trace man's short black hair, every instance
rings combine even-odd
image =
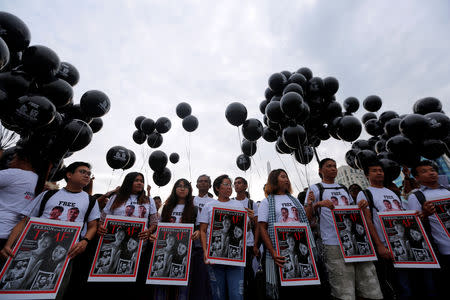
[[[411,173],[415,178],[418,175],[417,168],[423,166],[431,166],[436,172],[440,171],[438,169],[438,167],[433,161],[429,160],[425,160],[421,161],[417,164],[411,169]]]
[[[213,183],[213,189],[216,196],[219,196],[218,191],[220,186],[225,179],[231,180],[228,175],[225,175],[225,174],[216,178]]]
[[[65,178],[66,182],[68,181],[67,174],[69,172],[73,174],[78,167],[83,166],[87,167],[87,168],[91,169],[91,165],[89,163],[85,162],[77,161],[79,162],[74,162],[72,163],[68,166],[65,169],[64,180]]]
[[[371,161],[370,161],[364,164],[363,169],[365,175],[368,176],[370,167],[373,167],[378,166],[382,168],[383,167],[381,163],[377,160],[373,160]],[[383,170],[384,172],[384,169]]]
[[[319,169],[321,169],[327,161],[332,161],[336,163],[336,161],[334,159],[330,158],[326,158],[322,159],[319,163]],[[323,179],[323,177],[321,173],[319,171],[319,174],[318,174],[321,179]]]

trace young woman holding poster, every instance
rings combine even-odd
[[[147,240],[151,232],[155,231],[157,222],[156,215],[156,208],[153,199],[145,194],[144,185],[144,177],[142,173],[132,172],[126,175],[122,184],[115,195],[112,196],[102,211],[101,219],[97,233],[100,235],[106,235],[106,229],[103,225],[106,215],[127,216],[136,218],[143,217],[148,219],[148,229],[139,233],[138,237],[142,240]],[[144,244],[139,265],[137,280],[137,289],[135,283],[131,290],[135,291],[137,296],[145,287],[145,278],[151,251],[146,243]],[[105,291],[110,292],[114,299],[122,292],[126,294],[128,298],[133,294],[124,287],[130,285],[130,283],[115,283],[114,287],[110,284],[105,285]],[[137,208],[144,205],[146,212],[145,214],[140,214]],[[126,207],[137,207],[131,215],[130,210]],[[126,250],[121,248],[119,255]]]
[[[193,202],[192,189],[192,185],[185,179],[183,178],[176,181],[173,187],[170,195],[164,204],[161,215],[160,222],[168,223],[169,222],[195,224],[197,213]],[[187,299],[189,298],[196,299],[195,292],[190,290],[190,282],[187,287],[163,286],[157,286],[155,290],[155,295],[154,299]],[[186,267],[187,263],[186,250],[187,248],[185,244],[180,243],[173,245],[173,250],[170,256],[170,260],[176,264],[180,264]],[[192,239],[197,240],[199,237],[199,232],[197,229],[193,234]],[[196,276],[192,273],[189,277],[189,282]],[[164,265],[166,268],[170,267],[170,263],[165,262]]]
[[[214,193],[218,196],[218,200],[215,199],[206,203],[199,217],[200,227],[200,234],[201,242],[204,252],[204,258],[205,262],[208,266],[210,277],[210,281],[213,295],[213,299],[225,299],[227,292],[229,299],[236,300],[243,299],[243,293],[244,267],[226,265],[210,264],[207,256],[208,252],[207,246],[209,238],[212,213],[214,207],[225,207],[243,209],[245,208],[240,201],[230,199],[232,192],[232,183],[230,179],[227,175],[222,175],[214,180],[213,185]]]
[[[283,265],[287,262],[286,257],[277,255],[275,239],[274,223],[297,219],[301,222],[308,224],[309,237],[312,237],[306,213],[299,200],[291,195],[292,190],[289,178],[286,172],[282,169],[277,169],[270,172],[264,191],[267,198],[262,200],[258,210],[258,228],[261,240],[266,245],[266,292],[268,297],[274,299],[287,299],[293,291],[291,287],[278,287],[279,267],[286,269]],[[314,240],[310,239],[311,246],[315,248]],[[306,287],[301,287],[303,295],[306,291]],[[292,211],[292,207],[297,208]]]

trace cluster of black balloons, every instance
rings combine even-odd
[[[136,160],[136,156],[134,152],[133,151],[122,146],[114,146],[109,149],[106,155],[106,160],[108,165],[113,169],[121,169],[125,170],[131,168],[134,164]]]
[[[42,45],[29,46],[31,38],[30,31],[24,22],[17,17],[7,12],[0,12],[0,117],[2,125],[20,135],[19,144],[23,147],[29,147],[35,151],[39,151],[42,158],[55,162],[59,166],[62,159],[86,147],[90,142],[94,133],[99,131],[103,125],[102,117],[110,110],[110,101],[106,94],[97,90],[92,90],[83,94],[79,104],[74,104],[72,86],[76,85],[79,80],[79,72],[71,63],[61,62],[57,54],[51,49]]]
[[[145,116],[140,116],[135,119],[135,126],[137,129],[133,134],[133,140],[138,144],[143,144],[146,140],[149,147],[153,148],[157,148],[161,146],[163,142],[163,138],[162,134],[166,133],[170,130],[172,125],[170,120],[166,117],[161,117],[156,120],[156,123],[153,119],[144,117]]]
[[[184,129],[188,132],[192,132],[196,130],[197,129],[199,124],[198,120],[195,116],[191,115],[192,110],[190,105],[186,102],[182,102],[177,105],[176,109],[176,113],[178,117],[182,119],[182,125]]]
[[[250,166],[250,156],[256,152],[256,140],[261,137],[268,142],[275,142],[275,148],[278,153],[285,154],[294,154],[297,161],[303,164],[307,164],[314,158],[314,147],[318,147],[322,140],[326,140],[331,137],[351,142],[358,138],[362,130],[362,123],[352,115],[359,107],[359,101],[353,97],[347,98],[344,102],[344,113],[341,104],[336,101],[335,94],[339,88],[339,81],[333,77],[322,78],[313,76],[312,71],[306,67],[302,67],[295,72],[285,71],[272,74],[268,80],[268,86],[265,91],[265,98],[258,107],[263,115],[263,125],[259,120],[251,118],[247,120],[247,111],[244,105],[237,103],[230,104],[226,110],[226,118],[233,125],[237,126],[242,125],[242,131],[245,138],[241,146],[243,154],[239,155],[236,162],[239,168],[245,170]]]
[[[390,182],[399,176],[402,165],[411,167],[420,161],[421,156],[430,159],[435,159],[445,154],[450,155],[450,118],[443,112],[441,101],[433,97],[428,97],[417,100],[413,106],[413,113],[400,115],[393,111],[384,111],[378,117],[375,113],[381,108],[382,102],[378,96],[369,96],[364,100],[363,105],[368,112],[361,117],[365,129],[372,137],[367,140],[357,140],[346,154],[346,161],[351,167],[362,169],[366,163],[378,159],[384,168],[386,181]]]

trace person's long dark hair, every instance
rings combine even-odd
[[[278,179],[278,178],[281,173],[285,173],[287,175],[286,171],[282,169],[275,169],[270,172],[267,182],[264,188],[264,190],[266,197],[271,194],[276,194],[279,192]],[[289,186],[284,192],[288,194],[292,194],[292,190],[291,185],[289,180]]]
[[[169,222],[174,208],[175,208],[178,203],[178,198],[176,194],[176,189],[179,184],[182,183],[188,188],[188,193],[185,200],[185,206],[182,214],[181,223],[195,223],[195,208],[193,203],[192,188],[190,182],[183,178],[182,179],[178,179],[175,183],[173,187],[170,195],[165,202],[162,210],[161,217],[161,222]]]
[[[141,176],[144,180],[144,176],[142,173],[136,172],[131,172],[126,175],[113,203],[111,207],[112,212],[113,211],[117,208],[121,206],[128,200],[132,193],[132,190],[133,184],[137,176]],[[150,203],[149,202],[149,200],[145,193],[144,189],[138,193],[137,196],[138,204]]]
[[[35,188],[34,193],[36,197],[39,194],[44,190],[45,182],[47,181],[48,175],[50,171],[50,162],[48,159],[42,158],[38,151],[32,149],[17,147],[15,154],[18,159],[29,162],[32,168],[34,173],[38,174],[38,179]]]

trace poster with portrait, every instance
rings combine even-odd
[[[410,211],[392,212],[383,212],[378,214],[389,249],[394,259],[394,267],[401,268],[440,268],[439,264],[428,237],[418,216],[415,211],[409,210]]]
[[[289,224],[283,223],[274,223],[276,247],[278,255],[285,257],[285,264],[279,268],[281,286],[320,285],[320,280],[311,247],[306,223],[294,223]]]
[[[346,263],[351,262],[372,261],[377,260],[377,258],[370,235],[363,213],[357,206],[340,206],[332,210],[332,213],[335,227],[343,256]]]
[[[194,231],[194,225],[181,223],[159,223],[153,248],[146,283],[148,284],[169,285],[188,286],[190,264],[192,245],[192,235]]]
[[[105,235],[100,237],[98,245],[90,271],[88,279],[89,282],[135,282],[137,276],[143,242],[138,236],[140,232],[146,230],[147,226],[146,219],[120,216],[107,215],[105,219],[104,225],[107,231]]]
[[[68,253],[70,249],[78,240],[83,223],[64,222],[32,217],[27,224],[24,230],[20,236],[13,250],[14,257],[7,260],[0,274],[0,299],[54,299],[57,294],[66,269],[69,261]]]
[[[236,266],[245,266],[246,256],[246,242],[247,222],[247,211],[244,209],[236,209],[217,207],[213,207],[210,227],[210,231],[207,252],[208,250],[207,257],[212,263]]]
[[[450,239],[450,198],[446,198],[442,199],[437,199],[429,200],[434,203],[436,211],[435,215],[441,225],[447,234]]]

